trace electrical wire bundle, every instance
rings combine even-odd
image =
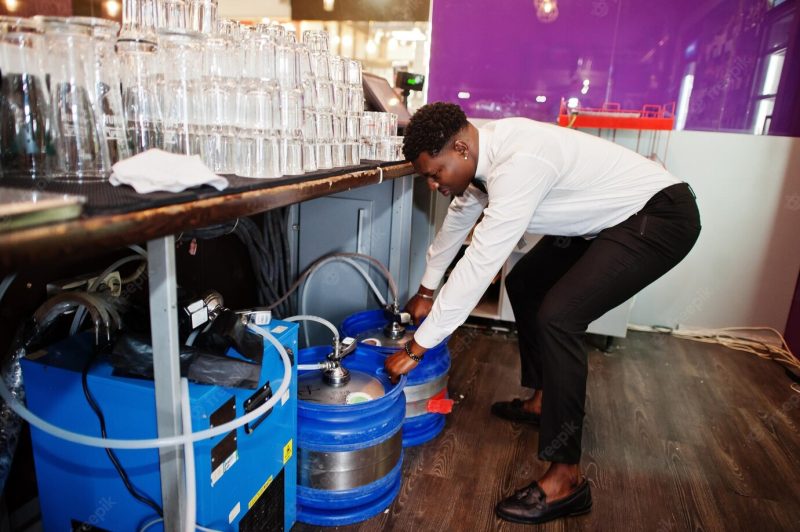
[[[629,324],[628,330],[666,334],[679,338],[704,343],[717,344],[734,350],[746,352],[757,356],[763,359],[777,362],[787,370],[791,369],[800,374],[800,361],[794,355],[782,334],[774,328],[768,327],[730,327],[715,329],[677,329],[661,326],[645,326]],[[757,331],[768,333],[775,338],[765,338],[764,335],[753,334]],[[795,392],[800,393],[800,387],[796,382],[790,386]]]
[[[288,240],[287,234],[288,226],[288,209],[283,208],[267,212],[264,216],[264,233],[250,218],[240,218],[227,223],[182,233],[179,237],[179,241],[189,241],[194,239],[209,240],[233,234],[242,242],[248,251],[255,279],[258,306],[265,306],[278,299],[288,286],[290,274]],[[289,301],[282,301],[273,310],[278,317],[290,315],[292,309]]]
[[[114,450],[106,447],[105,451],[126,489],[132,497],[154,510],[158,516],[163,517],[163,511],[160,505],[145,493],[143,492],[132,483],[125,469]],[[88,380],[88,373],[94,361],[96,354],[96,350],[87,360],[83,368],[81,378],[83,392],[89,405],[97,417],[99,423],[102,438],[108,439],[105,417],[97,401],[90,390]]]
[[[263,218],[263,231],[268,252],[267,257],[270,279],[278,294],[285,294],[290,287],[292,271],[288,235],[289,208],[285,207],[266,212]],[[275,311],[278,316],[286,317],[294,314],[294,306],[291,300],[287,300],[276,305]]]

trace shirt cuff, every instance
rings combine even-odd
[[[425,319],[414,334],[414,339],[417,344],[426,349],[430,349],[442,343],[452,331],[447,331],[435,326],[431,320]]]
[[[441,271],[433,269],[429,267],[425,271],[421,279],[420,284],[430,289],[435,290],[437,289],[441,281],[444,276],[445,271],[443,270]]]

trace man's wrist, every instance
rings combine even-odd
[[[418,289],[417,294],[426,299],[433,299],[434,289],[432,289],[428,288],[423,285],[420,285]]]
[[[416,362],[421,362],[427,349],[420,346],[412,339],[405,344],[404,347],[406,354]]]

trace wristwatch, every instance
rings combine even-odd
[[[423,357],[422,356],[418,356],[412,353],[410,349],[410,345],[410,341],[404,344],[405,353],[413,360],[417,362],[421,362]]]

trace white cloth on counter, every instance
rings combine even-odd
[[[137,193],[144,194],[157,191],[180,192],[187,189],[203,185],[209,185],[221,191],[225,189],[229,184],[227,179],[216,174],[207,167],[197,155],[191,156],[171,153],[156,149],[151,149],[127,159],[120,161],[113,165],[113,172],[110,178],[110,183],[115,186],[128,185],[134,188]]]

